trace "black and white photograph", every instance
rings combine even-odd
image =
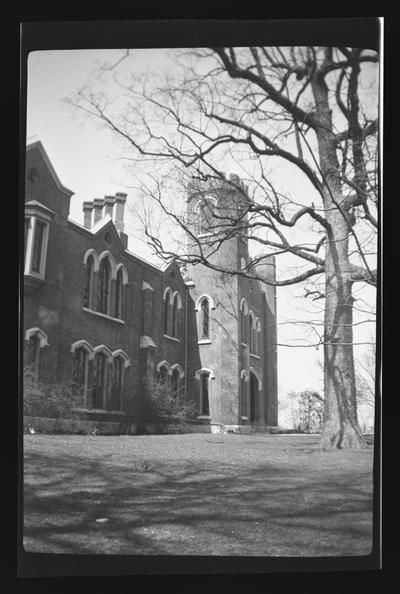
[[[382,17],[252,22],[226,21],[219,37],[212,21],[206,36],[204,23],[158,21],[162,36],[152,21],[98,21],[92,29],[84,22],[22,23],[20,177],[21,223],[20,392],[19,396],[21,503],[19,521],[22,561],[47,558],[143,559],[149,572],[158,559],[212,560],[297,563],[346,562],[349,568],[380,568],[379,451],[380,421],[380,247],[382,143],[383,21]],[[49,42],[39,33],[54,29]],[[140,574],[140,561],[130,568]],[[83,46],[85,27],[91,30]]]

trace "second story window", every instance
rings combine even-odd
[[[85,277],[84,296],[83,301],[84,307],[91,308],[93,299],[93,291],[94,269],[94,258],[91,254],[87,259],[86,266]]]
[[[201,301],[200,306],[200,339],[210,339],[210,305],[208,300],[205,296]]]
[[[123,273],[122,268],[118,268],[116,279],[115,300],[115,318],[122,318],[122,302],[123,280]]]
[[[49,226],[54,213],[49,209],[43,205],[35,201],[30,201],[25,206],[24,253],[25,257],[24,266],[24,274],[39,279],[44,279],[46,266],[48,238],[49,236]]]
[[[98,284],[98,311],[105,314],[109,313],[110,292],[111,278],[111,268],[110,263],[107,257],[104,257],[101,262],[99,267]]]

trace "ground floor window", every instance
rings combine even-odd
[[[111,410],[121,410],[122,395],[123,383],[124,365],[124,361],[122,357],[118,356],[113,359],[112,376],[111,399]]]
[[[107,358],[105,354],[101,352],[95,354],[94,363],[93,393],[93,408],[97,409],[101,409],[105,408],[105,395],[106,391],[107,369]]]
[[[243,417],[247,417],[247,384],[246,380],[244,376],[242,376],[241,381],[241,416]]]
[[[76,349],[74,353],[72,381],[72,389],[74,396],[82,396],[82,405],[87,405],[88,386],[89,382],[88,380],[89,370],[89,352],[83,347]]]
[[[200,415],[209,415],[209,373],[201,373],[200,376]]]

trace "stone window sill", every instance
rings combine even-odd
[[[163,334],[164,338],[180,343],[181,342],[180,339],[179,339],[175,337],[170,336],[166,334]]]
[[[94,409],[80,408],[74,408],[73,410],[74,412],[83,413],[93,413],[107,415],[120,415],[127,416],[127,413],[123,411],[115,410]]]
[[[125,322],[119,318],[116,318],[108,315],[101,312],[96,311],[89,308],[84,307],[81,309],[87,313],[106,319],[116,322],[120,324],[125,324]]]
[[[198,343],[199,345],[210,344],[211,344],[211,340],[209,339],[201,339],[203,340],[199,340]]]
[[[209,415],[200,415],[196,417],[198,418],[196,419],[201,420],[211,420],[211,416]]]
[[[256,359],[260,360],[260,356],[253,353],[250,353],[250,356]]]
[[[241,420],[246,421],[248,421],[248,417],[246,416],[241,416]]]

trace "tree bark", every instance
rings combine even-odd
[[[317,114],[321,124],[315,129],[319,151],[319,163],[324,182],[323,197],[325,216],[329,226],[327,233],[325,265],[325,300],[324,371],[324,424],[319,447],[323,449],[330,448],[362,448],[366,447],[357,418],[356,393],[353,347],[353,302],[349,255],[349,244],[350,222],[344,207],[344,198],[341,187],[339,162],[337,158],[327,86],[323,78],[316,75],[312,81],[312,89],[314,96]]]

